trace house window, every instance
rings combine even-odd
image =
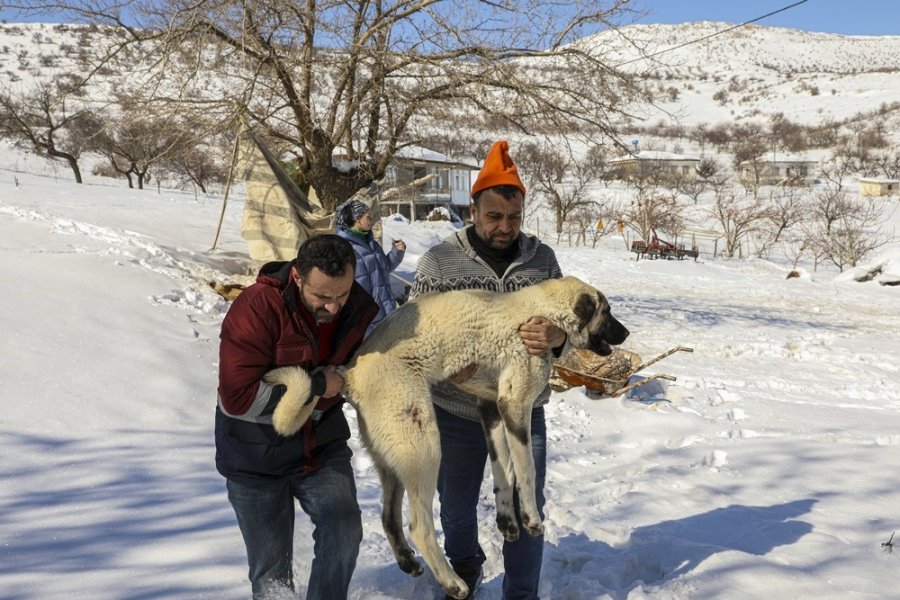
[[[808,174],[808,167],[804,166],[801,166],[800,169],[800,175],[803,176],[807,176]]]

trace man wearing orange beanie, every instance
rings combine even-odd
[[[510,155],[507,141],[498,141],[491,148],[471,190],[473,223],[427,251],[419,260],[410,296],[464,289],[480,289],[506,293],[562,275],[554,252],[535,237],[521,232],[525,188]],[[471,598],[480,583],[485,555],[478,541],[477,507],[488,454],[488,450],[476,406],[476,398],[465,393],[451,382],[442,382],[432,390],[441,438],[442,461],[438,483],[446,553],[454,569],[469,586]],[[533,537],[523,533],[516,542],[503,541],[504,573],[503,600],[537,600],[543,549],[543,537]],[[519,328],[525,351],[534,354],[560,353],[566,341],[566,334],[545,318],[537,315]],[[532,413],[531,437],[536,473],[537,504],[543,518],[544,495],[543,490],[546,468],[546,427],[543,406],[549,398],[549,388],[541,394]],[[452,379],[458,383],[473,376],[478,365],[471,365]]]

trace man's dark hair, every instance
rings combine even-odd
[[[472,197],[473,204],[477,207],[481,196],[485,191],[490,190],[508,200],[513,200],[516,194],[522,194],[521,189],[513,185],[504,184],[480,190]]]
[[[349,264],[351,272],[355,270],[356,260],[356,255],[350,243],[346,240],[334,234],[323,234],[308,239],[299,247],[295,267],[301,278],[306,278],[314,266],[330,277],[336,277],[343,276]]]

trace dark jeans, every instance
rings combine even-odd
[[[445,541],[445,550],[454,568],[480,568],[486,558],[478,541],[477,506],[488,454],[487,445],[481,424],[451,414],[435,405],[438,426],[440,431],[442,458],[438,482],[438,489],[441,504],[440,515]],[[514,542],[503,542],[504,565],[503,596],[504,600],[537,600],[544,541],[542,537],[532,537],[521,528],[520,538]],[[537,506],[542,518],[545,500],[543,491],[546,471],[546,426],[543,406],[533,409],[531,427],[532,447],[536,471]]]
[[[328,457],[318,471],[277,479],[227,479],[228,498],[234,508],[247,551],[250,578],[254,599],[263,598],[268,591],[293,589],[292,565],[295,512],[294,498],[298,500],[303,511],[308,514],[314,526],[314,552],[306,600],[332,600],[345,598],[356,562],[362,535],[361,513],[357,502],[355,482],[350,462],[351,450],[342,442],[343,448]]]

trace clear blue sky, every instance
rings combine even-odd
[[[850,35],[900,35],[900,0],[807,0],[806,2],[760,21],[755,24]],[[671,24],[696,21],[720,21],[732,23],[743,23],[792,4],[797,0],[635,0],[635,6],[651,13],[639,21],[643,23],[666,23]]]
[[[758,22],[756,24],[851,35],[900,35],[900,0],[806,0],[806,2]],[[797,0],[633,0],[633,6],[651,13],[638,22],[649,23],[680,23],[694,21],[720,21],[732,23],[745,22],[794,3]],[[0,0],[0,20],[19,21],[57,22],[61,19],[46,15],[39,17],[25,18],[2,8],[4,1]]]

